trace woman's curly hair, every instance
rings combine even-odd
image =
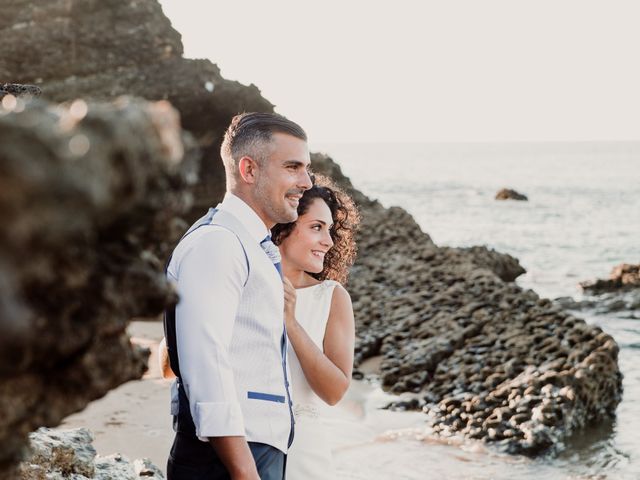
[[[355,236],[360,223],[360,215],[351,197],[338,187],[327,177],[315,174],[314,184],[309,190],[305,191],[299,202],[297,210],[299,216],[305,214],[313,201],[319,198],[325,202],[331,211],[333,225],[330,230],[330,235],[334,244],[324,257],[324,269],[320,273],[306,272],[318,280],[332,279],[346,285],[349,270],[355,261],[357,251]],[[271,230],[272,239],[277,246],[295,229],[295,222],[284,224],[276,224]]]

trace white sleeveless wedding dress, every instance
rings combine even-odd
[[[294,415],[296,421],[294,439],[287,456],[286,480],[323,480],[335,478],[333,464],[330,439],[324,422],[323,413],[329,406],[313,392],[306,379],[292,345],[289,343],[288,355],[291,374],[292,395]],[[338,282],[326,280],[321,283],[310,287],[296,290],[297,297],[296,306],[296,319],[319,348],[323,350],[323,341],[334,288]]]

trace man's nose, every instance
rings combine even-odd
[[[311,188],[313,184],[312,183],[309,171],[303,168],[303,172],[301,177],[299,180],[298,186],[302,189],[307,190]]]

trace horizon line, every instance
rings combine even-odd
[[[422,145],[426,144],[441,145],[462,145],[467,144],[480,145],[511,144],[515,145],[524,144],[636,144],[640,145],[640,138],[633,140],[441,140],[391,140],[387,141],[381,140],[355,140],[351,141],[337,140],[319,140],[309,141],[310,144],[372,144],[394,145],[403,144],[411,144]]]

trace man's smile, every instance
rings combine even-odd
[[[290,204],[296,208],[298,207],[302,194],[287,194],[286,197]]]

